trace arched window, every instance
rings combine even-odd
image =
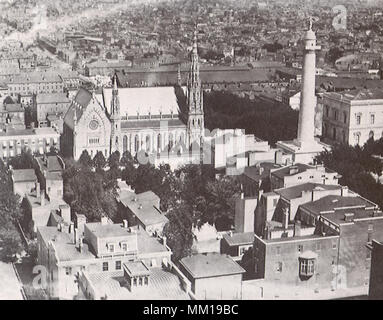
[[[124,134],[123,141],[123,152],[124,154],[127,150],[128,152],[128,137],[125,135]]]
[[[158,134],[157,137],[157,147],[158,151],[161,151],[162,149],[162,138],[161,134]]]
[[[374,131],[371,130],[369,133],[369,139],[374,139]]]
[[[360,136],[361,136],[360,132],[356,132],[358,133],[354,133],[354,138],[356,146],[357,145],[359,145],[360,141]]]
[[[134,151],[137,152],[138,152],[138,151],[140,147],[139,142],[139,137],[137,134],[135,137],[135,144]]]
[[[146,151],[150,151],[151,149],[151,137],[152,136],[148,135],[146,137]]]
[[[171,132],[169,135],[169,149],[172,149],[173,147],[173,143],[174,143],[173,139],[173,135]]]

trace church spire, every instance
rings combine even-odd
[[[204,135],[204,122],[203,99],[202,84],[201,86],[200,73],[199,61],[198,52],[198,38],[197,40],[198,33],[196,28],[194,32],[193,46],[191,54],[191,63],[187,86],[187,99],[189,112],[188,119],[188,134],[189,146],[191,146],[193,142],[202,143],[202,139]]]
[[[120,146],[121,142],[120,135],[121,137],[121,126],[120,107],[120,103],[118,90],[117,83],[117,75],[114,75],[113,80],[112,98],[111,105],[111,134],[110,149],[110,153],[121,150]]]

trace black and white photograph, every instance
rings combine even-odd
[[[0,0],[0,300],[91,300],[134,301],[126,306],[146,319],[215,315],[240,316],[242,304],[251,302],[254,307],[263,301],[383,300],[383,0]]]

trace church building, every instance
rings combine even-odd
[[[200,77],[197,41],[197,32],[194,33],[194,42],[191,57],[191,64],[187,87],[180,90],[185,98],[186,104],[182,106],[183,99],[178,96],[176,87],[152,87],[130,88],[118,88],[115,76],[113,80],[113,88],[103,88],[102,93],[98,95],[83,88],[80,89],[65,116],[62,140],[62,150],[66,156],[72,157],[77,161],[85,149],[93,158],[98,151],[102,152],[107,159],[113,152],[118,151],[122,154],[128,150],[134,157],[138,151],[143,150],[150,154],[169,151],[178,144],[189,148],[192,144],[197,143],[201,146],[204,139],[204,123],[203,94]]]

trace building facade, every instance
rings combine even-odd
[[[362,89],[349,91],[345,93],[337,93],[333,92],[323,94],[323,138],[334,143],[345,143],[354,146],[358,145],[362,146],[371,138],[375,140],[380,139],[383,135],[383,94],[381,90],[373,89]]]

